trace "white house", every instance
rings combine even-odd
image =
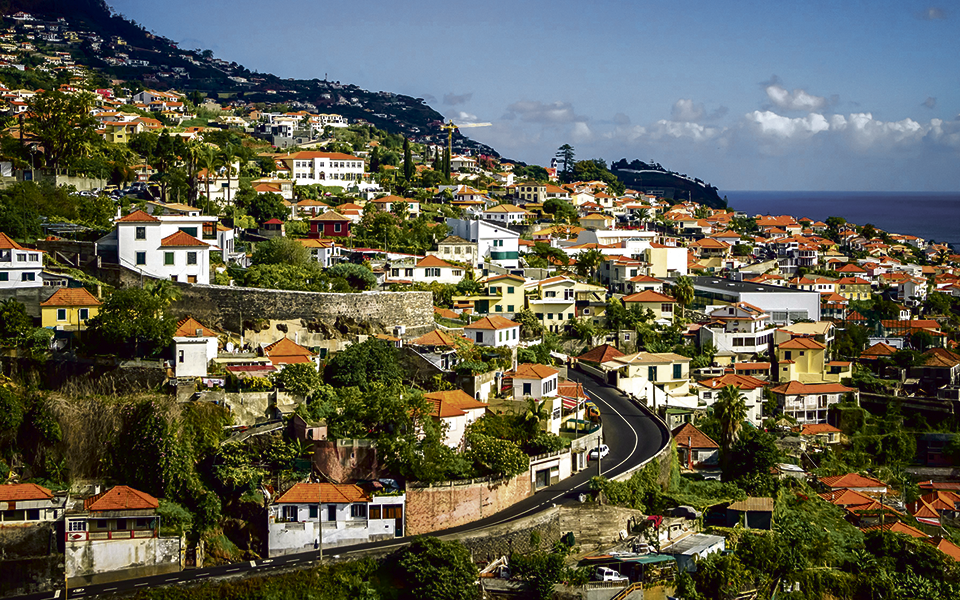
[[[465,271],[462,266],[452,264],[432,255],[428,255],[417,262],[413,269],[413,281],[423,283],[437,282],[445,284],[455,284],[460,282],[464,275]]]
[[[381,210],[392,213],[401,206],[406,206],[406,212],[407,218],[414,219],[418,217],[420,213],[420,204],[416,199],[410,198],[405,198],[392,195],[388,195],[382,197],[373,199],[371,202]]]
[[[179,322],[173,337],[175,358],[175,373],[178,378],[187,377],[206,377],[209,362],[217,357],[219,346],[217,333],[207,328],[191,317],[187,317]]]
[[[57,521],[64,513],[67,496],[56,496],[48,489],[33,483],[0,485],[0,528],[15,526],[25,526],[43,522]]]
[[[11,289],[34,288],[42,287],[43,283],[41,276],[43,266],[42,251],[25,248],[5,234],[0,231],[0,289]]]
[[[714,405],[722,389],[729,385],[740,388],[739,392],[745,399],[748,420],[759,428],[762,423],[762,407],[764,400],[763,392],[766,382],[751,376],[729,373],[722,376],[698,382],[697,391],[703,406],[710,407]]]
[[[216,238],[213,228],[217,221],[217,217],[198,216],[177,216],[167,215],[153,216],[139,210],[115,221],[116,229],[98,242],[105,247],[116,243],[119,265],[155,278],[192,283],[209,284],[209,255]],[[210,238],[210,243],[197,238],[201,236]]]
[[[364,161],[360,158],[349,154],[311,151],[304,151],[278,157],[278,161],[283,162],[288,169],[295,184],[300,185],[320,184],[327,186],[350,187],[362,180],[364,172]]]
[[[297,483],[277,498],[268,508],[268,553],[270,557],[316,549],[322,541],[324,548],[378,541],[402,536],[405,499],[405,495],[375,495],[355,484],[311,483]]]
[[[452,448],[460,448],[463,444],[466,427],[482,417],[487,412],[487,404],[475,399],[461,389],[435,392],[423,394],[431,410],[431,418],[446,425],[444,444]]]
[[[663,406],[672,407],[695,408],[698,404],[698,397],[690,394],[689,377],[689,358],[673,353],[653,353],[640,352],[629,355],[616,357],[599,365],[602,371],[615,372],[615,386],[628,394],[645,401],[650,406],[657,409]]]
[[[514,347],[518,345],[519,339],[520,324],[492,314],[464,327],[464,331],[468,339],[473,340],[477,345],[495,347]]]
[[[333,240],[308,238],[299,238],[297,241],[301,243],[308,251],[312,259],[316,261],[325,268],[331,267],[341,255],[341,247],[337,245]]]
[[[513,395],[515,399],[533,398],[539,400],[558,396],[559,372],[551,367],[539,364],[524,363],[519,365],[513,372],[507,374],[513,378]]]
[[[510,269],[515,269],[519,267],[519,240],[520,234],[503,227],[479,220],[470,220],[447,218],[447,224],[450,229],[450,235],[454,235],[477,244],[479,260],[476,266],[481,269],[484,262],[489,261],[503,268]]]
[[[481,217],[485,220],[493,222],[500,225],[521,224],[528,220],[533,215],[529,211],[510,204],[501,204],[485,210],[481,213]]]
[[[829,407],[840,402],[847,393],[852,393],[858,398],[858,393],[856,389],[847,387],[837,383],[802,383],[798,381],[792,381],[770,389],[777,399],[781,411],[786,415],[793,417],[799,425],[818,423],[826,423]]]
[[[717,307],[708,312],[709,322],[698,331],[700,345],[712,343],[720,354],[731,355],[751,355],[768,350],[773,337],[774,328],[768,327],[769,315],[759,308],[744,302],[739,302],[730,305]]]

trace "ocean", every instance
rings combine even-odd
[[[818,191],[809,192],[795,191],[720,191],[721,198],[726,194],[730,208],[750,214],[792,215],[797,218],[806,217],[824,222],[829,216],[838,216],[859,225],[871,224],[888,232],[914,235],[939,242],[946,242],[960,250],[960,192],[840,192]]]

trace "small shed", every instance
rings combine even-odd
[[[765,497],[748,497],[747,499],[730,504],[727,508],[727,527],[743,526],[748,529],[759,529],[770,530],[773,522],[774,499]]]

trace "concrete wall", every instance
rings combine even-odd
[[[179,571],[181,567],[181,538],[147,538],[143,539],[67,542],[65,550],[65,563],[70,586],[107,582]]]
[[[262,322],[268,319],[290,323],[295,328],[287,327],[289,337],[293,338],[299,331],[305,335],[327,329],[344,334],[391,332],[396,325],[404,325],[408,335],[418,335],[434,329],[432,294],[428,292],[367,292],[359,294],[340,294],[271,290],[228,286],[180,284],[181,298],[171,306],[171,312],[178,317],[192,316],[209,327],[240,332],[241,318],[245,329],[263,330]]]
[[[532,489],[529,473],[525,472],[513,478],[486,482],[475,482],[468,480],[461,482],[448,482],[415,489],[408,485],[407,492],[407,536],[414,536],[465,524],[484,518],[502,510],[531,495]]]

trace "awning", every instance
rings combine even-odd
[[[578,404],[578,400],[574,398],[562,397],[561,396],[563,408],[569,410],[573,410],[577,408]]]
[[[939,519],[922,518],[917,517],[917,521],[923,524],[935,526],[939,527],[941,524]]]

